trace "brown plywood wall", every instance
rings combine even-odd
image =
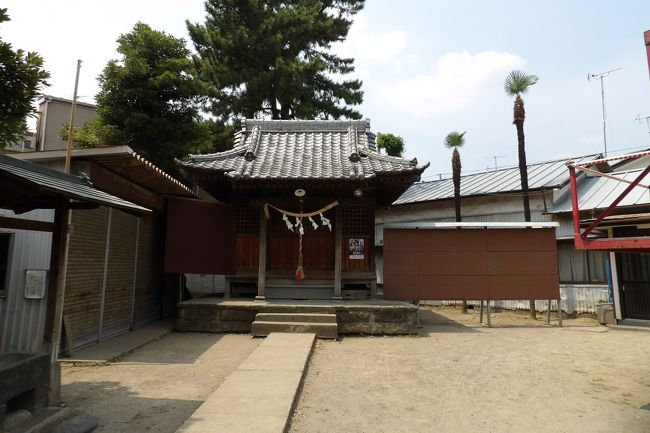
[[[384,298],[394,300],[480,300],[557,299],[559,295],[559,283],[555,234],[555,229],[436,229],[430,230],[384,229]]]

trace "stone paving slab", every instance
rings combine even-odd
[[[271,333],[241,365],[226,378],[221,386],[203,403],[181,427],[176,433],[253,433],[283,433],[288,423],[291,413],[315,339],[315,334]]]

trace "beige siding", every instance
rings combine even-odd
[[[104,207],[92,210],[72,210],[72,220],[73,230],[70,239],[64,310],[64,314],[70,319],[73,339],[77,347],[97,340],[99,328],[99,312],[101,300],[108,215],[108,209]]]
[[[101,338],[105,338],[126,331],[130,328],[130,318],[135,258],[137,223],[137,217],[128,214],[117,210],[113,210],[111,222],[111,234],[107,272]]]

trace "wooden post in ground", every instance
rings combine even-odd
[[[338,300],[342,299],[341,265],[342,259],[342,220],[340,206],[335,207],[335,246],[334,269],[334,294],[333,299]]]
[[[50,379],[48,400],[51,406],[60,404],[61,398],[60,368],[57,362],[61,337],[66,276],[68,254],[69,236],[68,230],[71,213],[68,209],[56,209],[54,223],[55,228],[53,232],[50,265],[50,280],[47,298],[44,337],[45,345],[50,354]]]
[[[267,245],[267,228],[268,224],[266,216],[264,212],[264,207],[260,206],[260,218],[259,241],[259,255],[258,278],[258,291],[255,300],[266,300],[266,285],[265,281],[266,273]]]
[[[551,316],[551,306],[552,300],[549,299],[547,305],[547,324],[551,325],[550,324]]]
[[[557,310],[559,325],[561,327],[563,326],[562,309],[562,307],[561,298],[558,298],[557,303]]]
[[[483,324],[483,316],[484,300],[481,300],[480,303],[480,323]]]
[[[492,325],[491,322],[491,315],[490,302],[491,302],[488,298],[487,303],[487,325],[490,329]]]

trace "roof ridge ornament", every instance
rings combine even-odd
[[[259,147],[260,138],[261,136],[260,129],[261,129],[259,125],[255,125],[251,132],[251,141],[244,155],[245,160],[249,162],[253,161],[256,158]]]
[[[352,163],[356,163],[360,162],[360,158],[358,146],[358,138],[357,131],[356,127],[351,125],[348,129],[347,135],[348,141],[350,145],[352,151],[348,157]]]

